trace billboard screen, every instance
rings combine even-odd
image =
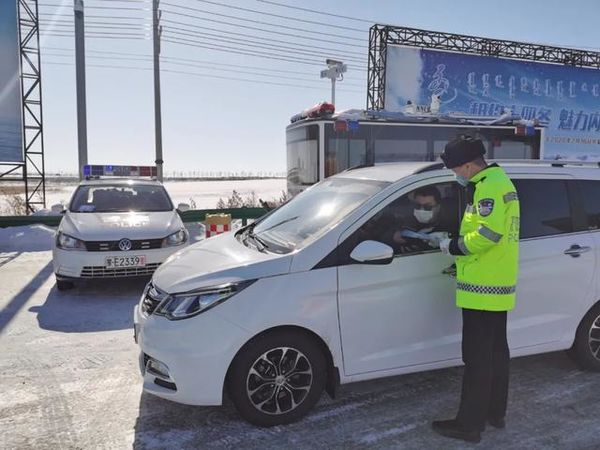
[[[19,41],[18,35],[17,0],[1,0],[0,5],[0,162],[23,162],[22,139],[22,105],[21,101]]]
[[[459,112],[477,116],[500,116],[506,107],[524,119],[538,119],[547,126],[542,147],[544,159],[559,159],[600,160],[600,70],[492,57],[395,46],[388,46],[387,51],[385,98],[385,110],[400,111],[410,99],[415,105],[430,105],[432,95],[441,96],[441,113]]]

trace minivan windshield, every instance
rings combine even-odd
[[[324,180],[311,188],[301,193],[256,224],[252,231],[254,235],[264,242],[269,250],[285,253],[301,248],[320,237],[347,215],[358,207],[371,197],[390,184],[389,182],[369,180],[342,178],[337,177]]]
[[[131,211],[138,212],[150,212],[169,211],[173,209],[171,201],[163,186],[158,185],[136,184],[116,184],[112,185],[85,185],[79,187],[73,197],[70,207],[70,212],[127,212]]]

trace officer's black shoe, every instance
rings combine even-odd
[[[496,419],[490,418],[488,418],[488,423],[495,428],[500,429],[504,429],[506,425],[505,424],[505,419],[503,418]]]
[[[479,443],[481,440],[481,434],[479,430],[469,430],[464,428],[455,418],[451,420],[437,421],[432,422],[432,429],[443,436],[462,440],[468,442]]]

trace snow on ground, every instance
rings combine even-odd
[[[196,407],[177,404],[142,393],[138,364],[138,349],[133,341],[132,312],[147,279],[111,280],[81,283],[72,291],[58,292],[52,272],[50,245],[52,229],[40,225],[0,230],[0,449],[68,449],[95,448],[118,449],[224,449],[239,448],[350,449],[429,448],[460,449],[473,446],[439,437],[431,431],[429,423],[434,419],[451,417],[457,407],[462,371],[458,368],[426,372],[341,386],[336,401],[323,396],[316,408],[298,423],[266,429],[256,428],[241,420],[229,401],[219,407]],[[512,360],[509,411],[506,430],[486,429],[482,448],[522,449],[527,448],[598,448],[598,418],[600,414],[599,374],[580,371],[562,352]]]
[[[267,201],[280,198],[283,191],[287,190],[287,179],[277,179],[237,180],[207,181],[166,181],[164,184],[175,205],[182,203],[191,203],[192,199],[196,204],[196,209],[214,209],[219,199],[230,197],[234,189],[243,197],[250,196],[253,191],[257,198]],[[46,183],[46,204],[48,209],[55,204],[61,203],[67,205],[78,183],[56,183],[51,180]],[[6,207],[6,196],[0,194],[0,211]]]

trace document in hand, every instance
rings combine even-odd
[[[402,231],[401,229],[401,235],[402,237],[418,239],[426,241],[431,241],[436,240],[439,238],[437,236],[433,236],[429,234],[417,232],[412,230],[407,229],[403,229]]]

